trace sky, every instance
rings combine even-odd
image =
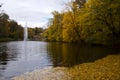
[[[55,11],[55,10],[60,12],[64,10],[65,8],[65,3],[69,2],[71,0],[0,0],[0,5],[2,2],[3,6],[0,8],[6,13],[9,15],[10,19],[14,20],[18,22],[18,24],[22,25],[24,27],[27,22],[28,27],[46,27],[46,25],[48,21],[48,19],[53,17],[51,13],[51,12]]]

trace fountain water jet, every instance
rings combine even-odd
[[[28,39],[28,33],[27,22],[24,28],[24,41],[27,41]]]

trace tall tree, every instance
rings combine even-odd
[[[120,36],[120,1],[118,0],[89,0],[88,5],[91,12],[94,16],[95,20],[96,20],[103,25],[105,25],[111,33],[111,36],[115,38],[119,38]]]
[[[67,6],[69,7],[67,12],[65,14],[64,12],[63,24],[64,30],[63,31],[63,35],[64,33],[63,38],[64,38],[63,41],[67,41],[65,39],[69,40],[71,42],[76,42],[76,41],[80,42],[81,40],[80,29],[80,25],[79,27],[80,22],[78,20],[78,12],[79,8],[77,6],[76,2],[71,2],[71,4]]]
[[[52,12],[52,13],[54,17],[53,19],[50,19],[49,24],[49,28],[44,32],[44,36],[45,36],[47,40],[56,41],[62,41],[62,22],[63,14],[60,13],[56,11]]]

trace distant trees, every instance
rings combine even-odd
[[[42,40],[43,38],[42,34],[44,30],[45,29],[41,28],[36,27],[34,28],[28,28],[28,36],[29,40]]]
[[[9,29],[10,35],[9,33],[10,36],[9,37],[13,38],[15,40],[22,40],[23,38],[23,27],[22,26],[17,24],[17,22],[16,22],[12,20],[12,21],[9,22]]]
[[[53,41],[71,42],[83,42],[95,44],[105,44],[103,45],[109,44],[113,44],[113,43],[117,44],[119,43],[120,45],[120,1],[118,0],[76,0],[72,2],[71,2],[70,6],[69,4],[70,10],[69,9],[64,12],[60,13],[56,11],[53,12],[53,19],[50,20],[50,23],[47,30],[44,33],[44,37],[45,35],[46,40]]]
[[[23,38],[23,27],[17,24],[18,23],[14,21],[9,19],[9,17],[6,13],[2,12],[0,14],[0,41],[4,41],[13,40],[22,40]]]

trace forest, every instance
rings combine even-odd
[[[20,24],[19,26],[18,23],[16,21],[12,20],[10,20],[9,16],[5,13],[4,12],[0,12],[0,41],[8,41],[19,40],[23,40],[23,28]]]
[[[52,13],[54,17],[50,19],[49,18],[48,27],[44,32],[43,34],[44,36],[46,41],[51,41],[68,42],[74,42],[85,43],[101,45],[120,45],[120,0],[74,0],[76,1],[72,1],[66,4],[66,9],[62,12],[55,11],[53,12]]]

